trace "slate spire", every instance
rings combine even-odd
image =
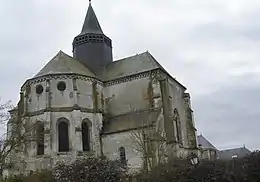
[[[103,34],[103,32],[96,16],[91,4],[91,1],[89,1],[89,5],[86,17],[85,16],[85,20],[82,28],[81,34],[90,33]]]
[[[73,57],[80,61],[81,62],[89,69],[94,73],[98,75],[102,74],[102,70],[104,70],[106,66],[106,65],[110,64],[113,60],[112,51],[112,43],[111,39],[104,34],[99,23],[94,11],[92,7],[91,1],[89,1],[89,5],[82,29],[80,34],[75,37],[73,43]]]

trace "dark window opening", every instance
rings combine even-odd
[[[82,139],[83,151],[90,151],[90,134],[88,124],[85,122],[83,122],[82,125]]]
[[[177,137],[177,139],[178,143],[182,145],[183,142],[182,139],[181,124],[180,118],[178,112],[176,108],[174,111],[174,119],[176,123]]]
[[[176,126],[177,124],[177,138],[179,143],[182,144],[181,130],[181,128],[179,120],[175,121],[177,122]]]
[[[120,147],[119,149],[120,161],[124,164],[126,164],[126,157],[125,148],[124,147]]]
[[[37,155],[43,155],[44,153],[44,124],[42,123],[37,123],[36,133],[37,149]]]
[[[66,88],[66,83],[62,81],[58,83],[57,86],[58,90],[60,91],[64,91]]]
[[[42,94],[43,92],[43,86],[41,85],[37,85],[36,88],[36,93],[38,94]]]
[[[63,121],[59,123],[58,126],[58,132],[59,148],[59,152],[65,152],[69,151],[69,141],[68,128],[68,124],[65,122]]]

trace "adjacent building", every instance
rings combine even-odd
[[[198,145],[199,151],[199,157],[202,159],[211,160],[215,160],[217,159],[218,149],[210,142],[201,134],[202,135],[197,136]]]
[[[249,149],[244,146],[242,147],[236,148],[224,150],[220,150],[218,153],[218,159],[223,160],[229,160],[242,158],[247,156],[251,154],[252,153]]]

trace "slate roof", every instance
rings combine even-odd
[[[108,65],[104,71],[103,76],[104,79],[107,80],[111,80],[140,73],[147,71],[153,70],[158,68],[164,69],[153,57],[148,51],[146,52],[129,57],[115,61]]]
[[[71,73],[92,77],[97,78],[103,81],[107,81],[125,77],[140,73],[157,69],[161,69],[162,70],[171,77],[171,76],[156,60],[151,54],[147,51],[143,53],[132,56],[122,59],[113,62],[106,66],[101,75],[96,75],[87,68],[84,64],[72,57],[61,51],[46,64],[33,78],[51,74],[73,74]],[[175,80],[179,85],[186,89],[182,84]]]
[[[153,121],[156,122],[161,112],[160,110],[152,111],[147,110],[147,111],[138,112],[127,114],[126,114],[119,116],[112,117],[105,120],[103,128],[103,131],[105,134],[112,133],[129,130],[138,128],[139,127],[144,125],[144,123],[149,122],[146,124],[150,125]]]
[[[252,153],[251,152],[251,151],[245,147],[239,147],[241,148],[236,148],[232,149],[222,150],[218,152],[219,159],[228,160],[233,158],[231,157],[235,155],[239,158],[244,157]]]
[[[78,74],[86,76],[95,77],[94,73],[93,73],[83,64],[79,61],[73,58],[61,51],[59,51],[59,53],[46,64],[34,77],[34,78],[46,75],[53,74],[67,74],[71,73]]]
[[[97,18],[93,9],[91,5],[91,3],[90,3],[88,8],[87,15],[86,15],[84,23],[80,35],[88,33],[99,34],[103,34],[103,32]]]
[[[200,146],[202,149],[206,149],[217,150],[217,148],[207,140],[204,136],[201,135],[197,136],[199,148]]]

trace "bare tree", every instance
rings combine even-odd
[[[165,134],[162,129],[161,125],[162,123],[159,118],[153,118],[152,113],[149,113],[147,117],[144,118],[140,117],[139,124],[137,128],[131,132],[131,138],[133,145],[134,149],[142,156],[143,160],[143,169],[147,172],[151,169],[156,165],[160,163],[165,162],[166,154],[166,141]],[[151,112],[153,111],[148,111]]]
[[[11,101],[9,101],[5,103],[1,103],[2,102],[0,97],[0,126],[1,125],[6,125],[7,122],[9,118],[9,115],[7,111],[10,109],[12,109]]]
[[[1,129],[0,144],[0,173],[1,175],[4,167],[5,167],[6,163],[7,156],[8,156],[13,147],[10,146],[11,140],[13,139],[9,138],[11,139],[8,138],[9,136],[8,132],[6,132],[7,130],[7,124],[10,118],[10,116],[8,112],[9,109],[12,109],[11,101],[10,101],[3,103],[2,99],[1,101],[0,99],[0,123],[2,130]]]
[[[11,103],[11,101],[7,101],[9,102],[3,103],[0,102],[0,122],[1,128],[5,129],[1,131],[0,142],[0,175],[4,174],[3,173],[3,170],[7,168],[13,168],[12,164],[11,159],[14,156],[11,154],[18,154],[18,153],[23,151],[24,149],[24,144],[32,139],[27,135],[34,129],[34,125],[28,126],[27,122],[22,122],[21,115],[21,114],[18,107],[14,108]],[[7,112],[10,111],[11,115]]]

